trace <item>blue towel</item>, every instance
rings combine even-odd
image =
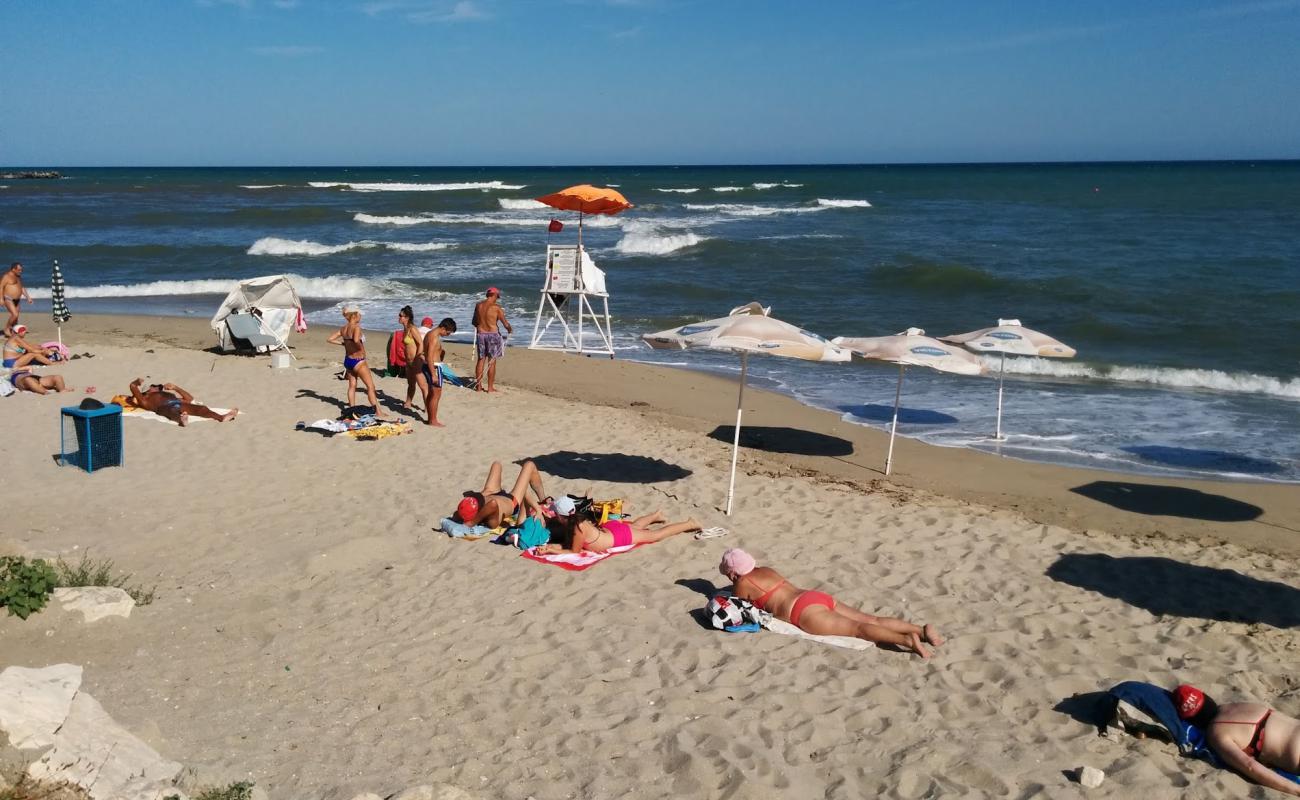
[[[513,530],[518,533],[517,546],[523,551],[549,542],[549,532],[545,525],[535,517],[529,516],[524,521],[522,525]]]
[[[440,524],[441,530],[454,538],[459,538],[471,535],[484,535],[491,532],[492,529],[482,526],[468,526],[449,518],[444,518]]]

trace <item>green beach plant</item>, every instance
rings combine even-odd
[[[123,589],[139,606],[148,605],[155,599],[157,586],[146,589],[142,586],[128,584],[133,574],[114,575],[114,561],[107,559],[92,559],[88,553],[83,553],[79,562],[74,567],[61,558],[56,563],[57,577],[56,586],[69,588],[80,587],[110,587]]]
[[[0,605],[6,608],[9,614],[25,619],[45,606],[49,596],[58,585],[55,570],[46,562],[40,559],[30,560],[17,556],[0,556]]]

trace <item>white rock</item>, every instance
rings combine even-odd
[[[94,622],[109,616],[129,617],[135,602],[125,590],[113,587],[81,587],[69,588],[65,587],[54,589],[54,596],[65,610],[82,612],[85,622]]]
[[[66,781],[84,787],[94,800],[159,800],[168,795],[178,793],[172,783],[181,770],[181,764],[164,759],[151,748],[113,720],[95,700],[86,693],[78,693],[73,699],[68,717],[54,739],[54,746],[28,768],[27,774],[35,780],[55,782]]]
[[[1089,766],[1079,767],[1078,774],[1079,783],[1087,788],[1096,788],[1102,785],[1105,778],[1105,774],[1102,770]]]
[[[384,800],[380,796],[374,793],[366,792],[353,797],[352,800]]]
[[[47,747],[54,742],[54,734],[68,717],[73,698],[79,688],[82,678],[82,667],[70,664],[59,664],[39,669],[33,669],[15,666],[5,669],[0,675],[0,728],[6,732],[12,745],[20,749]]]

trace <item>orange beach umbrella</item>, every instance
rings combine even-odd
[[[537,198],[537,201],[560,210],[576,211],[580,213],[579,228],[579,248],[581,248],[582,230],[582,216],[586,214],[599,214],[614,215],[633,207],[622,194],[613,189],[596,187],[588,184],[570,186],[560,191]]]

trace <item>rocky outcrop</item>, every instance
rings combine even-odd
[[[135,602],[125,590],[114,587],[76,587],[54,589],[54,597],[65,610],[80,612],[85,622],[94,622],[109,616],[129,617]]]

